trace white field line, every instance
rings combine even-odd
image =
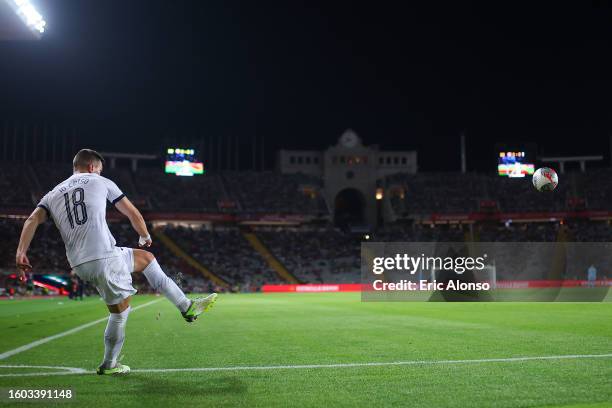
[[[606,354],[564,355],[499,358],[481,359],[443,360],[420,360],[389,362],[374,362],[352,363],[297,365],[248,366],[210,367],[176,368],[166,368],[136,369],[130,371],[133,373],[157,373],[180,372],[208,372],[231,371],[270,370],[305,369],[344,368],[398,366],[425,365],[477,364],[488,363],[506,363],[532,361],[578,359],[605,358],[612,358],[612,353]],[[21,373],[0,374],[0,377],[19,377],[34,376],[39,377],[78,374],[93,374],[93,371],[87,371],[83,369],[67,367],[41,367],[39,368],[54,368],[66,370],[58,372],[43,372]],[[0,365],[0,369],[5,368],[36,368],[36,366],[10,366]]]
[[[89,372],[85,369],[79,368],[56,366],[43,366],[21,365],[0,365],[0,368],[14,368],[18,369],[31,368],[43,369],[56,370],[62,370],[64,371],[49,372],[45,373],[54,376],[72,374],[85,374]],[[38,376],[44,373],[16,373],[14,374],[4,374],[0,375],[0,377],[10,376],[11,377],[19,377],[33,375],[31,374]]]
[[[19,347],[5,352],[0,354],[0,360],[6,359],[12,356],[49,342],[62,337],[75,333],[102,322],[106,322],[108,320],[108,316],[100,319],[81,325],[69,330],[47,337],[43,338]],[[163,299],[157,299],[152,301],[142,304],[132,308],[132,312],[133,311],[146,307],[162,300]]]

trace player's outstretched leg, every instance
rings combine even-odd
[[[129,305],[129,297],[122,302],[116,305],[108,305],[110,313],[107,325],[104,334],[104,342],[105,346],[104,359],[102,363],[98,368],[96,372],[100,375],[118,375],[127,374],[131,371],[128,366],[120,364],[117,360],[121,351],[125,337],[125,329],[129,313],[131,309]]]
[[[200,314],[210,309],[216,300],[217,295],[214,293],[206,297],[197,298],[193,300],[188,299],[182,290],[177,286],[175,282],[166,275],[163,271],[152,253],[134,248],[133,252],[134,260],[134,272],[142,272],[149,283],[154,290],[161,293],[177,307],[187,322],[192,322],[196,320]]]

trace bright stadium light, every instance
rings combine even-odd
[[[9,0],[9,2],[13,7],[16,13],[29,28],[36,31],[41,34],[45,31],[46,22],[42,16],[28,0]]]
[[[377,187],[375,196],[376,200],[382,200],[383,198],[383,190],[382,188],[378,188]]]

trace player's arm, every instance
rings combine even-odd
[[[130,222],[135,231],[139,234],[140,238],[139,241],[139,245],[147,247],[151,246],[152,241],[150,236],[144,219],[142,215],[139,210],[135,207],[127,197],[124,197],[115,203],[115,207],[130,220]]]
[[[21,281],[25,279],[25,272],[31,271],[32,267],[27,256],[27,252],[29,248],[38,226],[47,220],[47,213],[45,209],[38,206],[25,221],[21,234],[16,254],[16,263],[20,276]]]

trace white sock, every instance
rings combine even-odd
[[[142,272],[154,290],[161,293],[177,307],[181,312],[185,312],[189,308],[191,301],[187,298],[183,292],[176,284],[176,283],[165,274],[159,265],[155,258]]]
[[[102,364],[103,368],[113,368],[116,364],[125,339],[125,329],[128,317],[131,307],[129,307],[120,313],[110,313],[104,336],[105,349],[104,356],[104,360]]]

